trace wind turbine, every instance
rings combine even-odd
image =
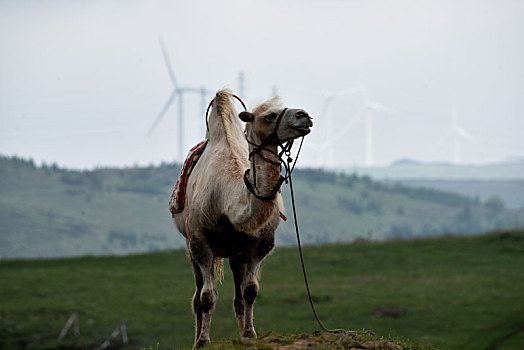
[[[378,103],[379,102],[374,101],[369,98],[367,90],[364,90],[363,93],[364,104],[363,105],[364,109],[365,127],[365,133],[366,137],[365,142],[365,163],[367,167],[373,166],[374,162],[374,154],[373,149],[374,145],[373,116],[373,112],[379,112],[389,114],[397,114],[396,110],[390,107],[387,107]]]
[[[208,101],[207,102],[207,97],[210,93],[210,89],[209,91],[205,86],[201,86],[199,90],[200,91],[201,103],[201,116],[204,118],[206,114],[207,107]]]
[[[208,92],[206,88],[203,86],[199,88],[187,87],[182,87],[178,85],[171,64],[168,52],[163,39],[159,36],[159,42],[161,50],[165,63],[169,77],[173,86],[173,89],[171,93],[149,129],[148,135],[151,135],[158,125],[161,120],[167,112],[170,107],[178,95],[178,105],[179,109],[178,122],[178,130],[179,134],[178,139],[178,159],[183,162],[184,156],[184,94],[189,93],[199,93],[201,96],[201,100],[203,107],[203,113],[205,113],[206,96]]]
[[[334,125],[333,116],[331,112],[332,104],[336,99],[360,93],[364,90],[359,87],[356,88],[351,88],[339,91],[326,93],[324,97],[324,103],[322,109],[321,116],[325,117],[327,121],[327,134],[326,141],[321,144],[322,145],[317,145],[317,149],[322,150],[327,150],[326,165],[330,167],[334,167],[334,143],[339,138],[334,136]],[[345,130],[344,133],[349,130],[351,126],[348,129],[348,124],[352,125],[351,121],[346,124],[342,130]],[[341,135],[340,131],[337,135]]]
[[[432,149],[434,150],[440,147],[444,143],[451,139],[453,143],[453,160],[455,164],[461,163],[461,157],[460,146],[461,140],[472,141],[475,139],[472,135],[459,125],[458,121],[458,117],[456,105],[456,101],[454,99],[452,106],[452,111],[451,116],[452,118],[451,129],[447,132],[433,145]]]
[[[321,144],[315,146],[318,151],[327,150],[327,165],[334,168],[334,157],[333,152],[335,142],[344,137],[346,133],[352,129],[358,121],[364,119],[365,123],[365,154],[366,166],[372,166],[374,161],[373,152],[374,139],[373,122],[373,112],[378,112],[392,114],[397,114],[396,110],[392,108],[384,106],[369,98],[367,89],[361,87],[357,87],[326,94],[322,115],[326,117],[327,121],[327,140]],[[352,118],[347,121],[335,134],[334,129],[333,117],[331,111],[331,103],[337,98],[351,95],[361,93],[363,97],[363,103]]]

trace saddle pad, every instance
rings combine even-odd
[[[185,197],[186,191],[187,181],[191,172],[204,150],[207,144],[207,139],[195,145],[190,151],[184,163],[169,202],[169,209],[173,216],[176,213],[183,211],[185,202]]]

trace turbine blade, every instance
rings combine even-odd
[[[168,99],[165,103],[161,110],[158,114],[151,126],[147,134],[149,137],[152,133],[156,128],[160,121],[164,116],[167,111],[173,102],[176,96],[176,90],[173,90]]]
[[[312,149],[316,152],[318,152],[327,148],[330,144],[330,142],[326,141],[319,144],[318,144],[314,142],[308,141],[309,142],[305,144],[305,146]]]
[[[331,103],[331,99],[329,98],[325,98],[324,103],[323,103],[320,115],[320,117],[324,118],[328,116],[327,115],[329,108],[329,104]]]
[[[344,136],[349,131],[353,128],[355,123],[359,121],[362,117],[361,113],[365,109],[362,105],[357,111],[353,117],[353,119],[352,117],[334,137],[333,135],[332,142],[333,142],[337,141]]]
[[[365,105],[369,108],[374,110],[383,112],[391,114],[398,114],[398,112],[396,109],[389,107],[387,107],[369,99],[365,101]]]
[[[453,130],[457,135],[469,141],[473,141],[474,139],[474,137],[464,129],[458,126],[455,126],[455,127]]]
[[[162,53],[170,79],[176,90],[178,87],[174,73],[171,63],[168,51],[166,46],[162,37],[159,37],[159,41]]]
[[[183,87],[178,89],[178,90],[182,90],[183,93],[196,93],[200,94],[201,93],[201,89],[200,88],[186,87]]]
[[[332,99],[340,97],[345,96],[351,95],[359,93],[364,92],[364,88],[360,87],[355,87],[357,88],[351,88],[339,91],[331,92],[327,92],[325,95],[326,98]]]
[[[448,131],[445,135],[432,145],[431,150],[433,151],[437,149],[453,135],[453,131]]]

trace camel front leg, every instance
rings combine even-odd
[[[210,343],[210,330],[212,314],[218,297],[218,295],[215,284],[214,267],[214,256],[205,238],[202,234],[196,232],[192,235],[190,243],[191,257],[197,264],[200,270],[203,282],[202,288],[200,292],[200,304],[199,304],[202,315],[200,333],[196,340],[194,348],[200,347]]]

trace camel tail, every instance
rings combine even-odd
[[[223,267],[223,263],[224,259],[222,258],[215,257],[214,262],[215,278],[218,282],[222,283],[224,279]]]

